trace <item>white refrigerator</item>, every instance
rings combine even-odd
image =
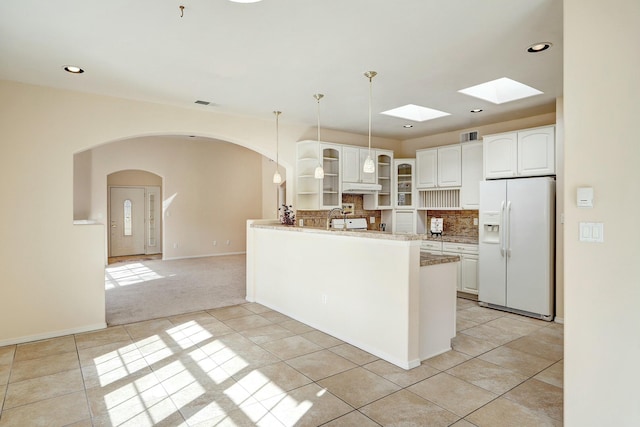
[[[479,270],[479,305],[518,313],[551,321],[554,315],[555,273],[555,179],[547,177],[481,181],[480,186]]]

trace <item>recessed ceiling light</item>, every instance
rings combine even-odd
[[[534,44],[533,44],[528,47],[527,52],[532,53],[536,53],[541,52],[548,49],[552,46],[552,43],[548,42],[539,42]]]
[[[74,74],[79,74],[84,73],[84,70],[81,68],[77,66],[69,65],[65,66],[64,65],[63,69],[68,72]]]
[[[413,125],[409,124],[406,124],[402,126],[405,128],[413,128]]]
[[[412,104],[409,104],[404,106],[389,110],[381,113],[387,115],[414,121],[419,122],[425,121],[441,117],[451,115],[448,113],[433,109]]]
[[[458,92],[494,103],[495,104],[500,104],[540,94],[544,93],[543,92],[519,82],[518,82],[505,77],[460,90]]]
[[[477,108],[475,109],[470,110],[470,112],[474,113],[478,113],[483,111],[483,109]]]

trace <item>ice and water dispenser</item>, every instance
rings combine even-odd
[[[482,231],[481,241],[487,243],[492,243],[499,244],[500,242],[501,212],[497,211],[484,211],[481,215],[481,233]]]

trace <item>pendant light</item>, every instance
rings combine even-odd
[[[363,166],[363,173],[375,173],[375,165],[371,157],[371,132],[372,98],[372,79],[377,75],[377,71],[369,71],[364,73],[365,77],[369,78],[369,115],[368,138],[368,144],[369,152]]]
[[[275,111],[273,112],[276,117],[276,168],[275,172],[273,176],[273,184],[279,184],[282,182],[282,178],[279,172],[279,116],[282,111]]]
[[[316,179],[324,179],[323,160],[322,151],[320,145],[320,101],[325,95],[317,93],[313,95],[317,102],[317,130],[318,152],[318,165],[315,170],[314,175]]]

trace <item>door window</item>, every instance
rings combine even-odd
[[[124,212],[124,228],[123,226],[125,236],[132,236],[132,203],[130,199],[126,199],[123,204]]]

